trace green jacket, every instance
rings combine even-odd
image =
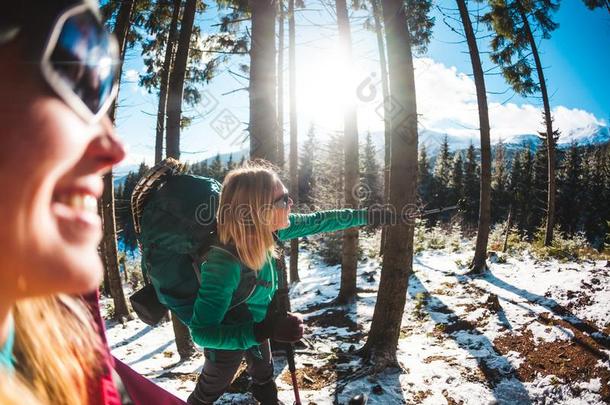
[[[201,285],[194,305],[193,316],[189,325],[193,341],[200,346],[211,349],[244,350],[259,344],[254,337],[253,324],[261,321],[265,318],[269,304],[278,288],[278,276],[274,262],[269,255],[265,264],[257,273],[244,267],[235,256],[228,251],[216,246],[210,249],[207,259],[201,266]],[[290,225],[286,228],[277,231],[278,240],[283,241],[319,233],[336,231],[367,224],[367,210],[340,209],[314,212],[310,214],[289,214]]]

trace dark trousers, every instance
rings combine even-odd
[[[195,388],[187,400],[188,404],[195,405],[211,404],[221,396],[231,384],[232,380],[240,365],[243,357],[245,357],[247,364],[247,372],[251,376],[253,384],[263,385],[273,380],[273,360],[271,354],[269,340],[266,340],[258,346],[245,350],[232,350],[204,349],[204,353],[205,359],[202,371],[199,377]]]

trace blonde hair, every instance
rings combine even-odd
[[[18,377],[27,382],[33,394],[42,402],[48,404],[77,405],[89,403],[90,394],[97,395],[96,390],[97,378],[103,371],[102,342],[95,328],[89,311],[82,300],[62,295],[47,297],[18,300],[14,307],[15,331],[15,345],[14,352]]]
[[[223,183],[217,215],[217,227],[220,242],[224,244],[235,244],[240,260],[247,266],[256,271],[262,268],[269,255],[273,258],[278,257],[275,247],[272,226],[274,213],[272,208],[274,189],[281,180],[271,164],[263,160],[247,161],[242,167],[234,169],[227,173]]]
[[[13,374],[12,373],[0,372],[0,404],[5,405],[20,405],[24,404],[33,405],[42,405],[43,403],[36,398],[31,390],[26,383],[20,377]]]

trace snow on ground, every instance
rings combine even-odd
[[[297,364],[302,402],[319,404],[344,403],[355,393],[367,392],[370,404],[600,404],[610,401],[610,338],[610,269],[601,261],[591,261],[560,263],[554,260],[539,262],[527,253],[509,258],[505,264],[490,264],[490,271],[483,276],[469,277],[462,266],[473,253],[465,248],[463,252],[425,251],[414,256],[414,272],[410,278],[398,350],[402,370],[390,370],[374,375],[360,375],[361,361],[353,352],[365,342],[373,313],[381,266],[379,259],[365,258],[358,266],[359,299],[356,304],[342,307],[323,305],[337,296],[340,278],[340,266],[327,266],[303,249],[299,256],[300,283],[291,287],[292,310],[303,313],[307,326],[303,347],[297,349]],[[185,400],[193,388],[204,358],[200,353],[191,361],[179,365],[170,322],[152,328],[137,320],[123,324],[107,321],[107,333],[113,353],[139,372]],[[281,400],[288,404],[293,402],[294,398],[284,358],[276,355],[276,371]],[[250,394],[235,392],[222,396],[219,404],[254,404]]]

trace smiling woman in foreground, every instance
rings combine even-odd
[[[115,40],[106,32],[99,18],[96,1],[5,1],[0,18],[0,130],[2,146],[0,150],[0,188],[3,194],[0,209],[0,382],[3,387],[12,386],[11,395],[0,393],[0,403],[91,404],[122,404],[109,376],[106,348],[93,324],[89,310],[80,299],[67,295],[94,291],[99,284],[103,268],[97,250],[102,231],[96,205],[103,189],[101,176],[124,157],[124,148],[116,137],[106,113],[116,93],[116,64],[118,56]]]

